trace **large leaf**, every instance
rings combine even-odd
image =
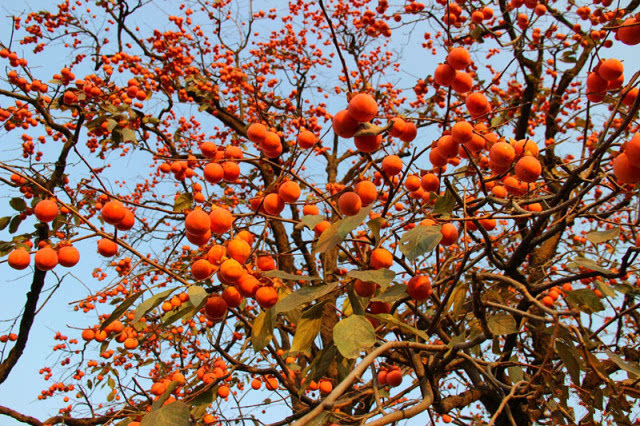
[[[141,426],[191,426],[190,417],[190,412],[188,406],[181,401],[176,401],[169,404],[147,414],[142,418]]]
[[[199,306],[203,300],[208,299],[209,293],[205,289],[199,286],[190,286],[188,289],[188,294],[190,302],[195,306]]]
[[[302,394],[312,380],[317,380],[320,378],[325,376],[330,366],[336,357],[337,353],[337,349],[335,345],[331,344],[331,345],[321,350],[314,358],[308,368],[309,373],[308,374],[304,386],[301,387],[299,394]]]
[[[572,259],[572,262],[567,265],[570,267],[581,266],[588,269],[606,274],[610,273],[611,271],[599,265],[593,260],[578,256]]]
[[[361,209],[359,213],[353,216],[344,218],[334,223],[321,234],[313,250],[315,253],[328,251],[344,240],[349,233],[361,224],[368,215],[372,207],[368,205],[368,207]]]
[[[202,308],[206,302],[204,299],[198,306],[195,306],[189,302],[183,303],[180,308],[177,312],[170,311],[162,317],[162,321],[165,326],[172,324],[177,321],[184,318],[186,319],[191,318],[197,314]]]
[[[274,319],[275,315],[272,308],[260,313],[255,319],[253,324],[251,340],[255,351],[258,352],[265,348],[270,342],[273,337]]]
[[[596,279],[594,283],[597,289],[601,291],[602,294],[606,297],[615,297],[616,294],[612,286],[609,285],[600,280]]]
[[[371,299],[373,301],[379,301],[389,303],[391,303],[401,299],[408,296],[406,292],[407,287],[405,284],[394,284],[393,286],[389,287],[386,291]]]
[[[449,215],[451,214],[456,203],[456,200],[454,196],[448,188],[443,196],[439,196],[436,200],[432,213],[434,215]]]
[[[501,312],[491,316],[487,320],[487,324],[489,329],[493,334],[498,335],[505,335],[514,334],[518,332],[516,322],[512,315],[505,312]]]
[[[605,308],[600,299],[593,290],[586,288],[568,292],[564,300],[571,305],[576,307],[585,313],[590,314],[604,310]]]
[[[367,222],[367,226],[371,229],[374,239],[374,244],[377,244],[380,239],[380,231],[382,227],[382,226],[386,221],[387,220],[382,217],[378,217],[374,219]]]
[[[8,226],[11,219],[11,217],[7,217],[9,216],[0,218],[0,231],[5,229]]]
[[[321,278],[317,277],[298,275],[287,273],[283,271],[277,270],[272,270],[264,273],[263,275],[270,278],[277,278],[285,280],[300,281],[310,281],[321,280]]]
[[[353,315],[343,319],[336,324],[333,330],[333,338],[336,346],[342,355],[346,358],[357,358],[363,349],[372,347],[376,343],[376,338],[374,329],[370,322],[362,315]]]
[[[315,300],[325,295],[334,290],[337,286],[339,282],[335,282],[324,285],[304,287],[287,296],[278,302],[274,308],[276,313],[286,312],[299,307],[304,304]]]
[[[406,232],[401,238],[399,242],[399,250],[405,255],[409,261],[413,261],[420,256],[435,249],[442,238],[441,227],[437,225],[427,226],[419,225],[414,228]]]
[[[468,289],[468,283],[463,282],[459,282],[456,287],[452,292],[450,297],[445,307],[444,312],[449,312],[450,308],[453,307],[453,316],[456,317],[459,315],[466,300],[466,296]]]
[[[111,315],[103,322],[100,328],[102,330],[110,324],[120,318],[133,304],[143,293],[143,291],[140,291],[130,296],[122,302],[119,306],[115,308]]]
[[[428,335],[423,331],[419,330],[390,314],[367,314],[368,317],[377,319],[379,321],[387,324],[391,328],[395,327],[399,328],[404,331],[415,335],[421,338],[425,341],[429,339]]]
[[[22,221],[22,219],[20,215],[15,215],[11,220],[9,226],[9,233],[14,234],[18,229]]]
[[[162,303],[169,295],[175,291],[175,288],[172,288],[157,294],[149,298],[143,302],[136,308],[133,322],[137,322],[147,313]]]
[[[590,232],[586,235],[586,239],[596,245],[618,238],[620,234],[620,227],[614,227],[614,228],[602,231],[594,231]]]
[[[347,276],[358,279],[365,282],[373,282],[381,286],[382,290],[386,290],[386,289],[396,276],[396,273],[386,268],[375,270],[367,270],[363,271],[357,270],[348,271]]]
[[[322,314],[325,303],[320,303],[313,306],[304,312],[297,324],[296,330],[291,348],[291,352],[304,352],[308,351],[316,337],[320,331],[322,322]]]
[[[576,349],[570,346],[566,343],[560,340],[556,340],[555,345],[555,350],[562,360],[568,371],[572,381],[576,385],[580,386],[580,359]]]
[[[325,218],[325,216],[321,215],[306,215],[301,218],[301,223],[296,225],[296,228],[299,229],[303,228],[305,226],[312,230],[313,230],[318,223],[322,222]]]
[[[12,208],[17,211],[21,212],[25,210],[26,210],[27,206],[25,201],[23,198],[19,198],[15,197],[17,198],[12,198],[9,203]]]
[[[640,377],[640,364],[636,363],[631,363],[624,360],[618,355],[606,349],[605,352],[610,359],[615,363],[622,369],[635,376],[634,378]]]
[[[174,203],[174,211],[177,212],[181,212],[183,211],[191,208],[193,203],[193,198],[191,194],[189,193],[181,193],[176,199]]]

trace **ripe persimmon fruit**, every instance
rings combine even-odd
[[[228,242],[227,249],[227,255],[231,258],[237,261],[242,264],[246,262],[250,255],[251,251],[251,246],[247,242],[239,238],[235,238]]]
[[[447,87],[451,86],[456,76],[456,70],[448,64],[446,62],[445,64],[441,64],[437,66],[434,72],[434,80],[439,86]]]
[[[317,137],[314,133],[307,130],[302,130],[298,135],[296,141],[298,145],[303,149],[309,149],[315,146],[318,141]]]
[[[524,182],[532,183],[536,181],[539,177],[542,171],[542,167],[540,161],[536,158],[532,156],[524,156],[518,160],[515,166],[515,173],[517,178]]]
[[[447,62],[453,69],[458,70],[462,70],[466,68],[471,62],[471,58],[468,50],[462,47],[453,47],[450,51],[447,57]]]
[[[80,258],[80,254],[77,248],[70,246],[65,246],[61,247],[58,251],[58,261],[61,266],[66,267],[73,267],[79,262]]]
[[[274,287],[268,286],[263,286],[258,288],[256,292],[254,297],[257,302],[263,309],[267,309],[275,305],[278,301],[278,294]]]
[[[97,245],[99,254],[105,257],[111,257],[118,253],[118,245],[114,241],[104,238],[99,240]]]
[[[187,215],[185,219],[185,225],[186,231],[192,234],[196,235],[200,235],[204,234],[211,229],[211,222],[210,215],[204,212],[201,208],[197,207]]]
[[[212,232],[219,235],[225,233],[231,229],[233,222],[233,215],[227,210],[223,208],[218,207],[213,209],[209,215],[210,223],[210,228]]]
[[[199,281],[204,280],[210,277],[213,272],[213,267],[211,263],[206,259],[199,259],[192,263],[191,268],[191,273],[194,278]]]
[[[359,196],[361,200],[362,206],[366,207],[375,201],[378,197],[378,191],[376,187],[372,182],[367,180],[364,180],[357,183],[354,187],[354,192]]]
[[[127,210],[121,202],[117,200],[111,200],[104,205],[101,211],[101,215],[104,221],[109,224],[113,225],[117,224],[124,219]]]
[[[266,213],[273,216],[277,216],[283,211],[285,207],[285,203],[278,193],[269,193],[264,199],[263,203],[263,207]]]
[[[431,283],[428,277],[424,275],[419,275],[411,278],[407,285],[407,292],[412,299],[420,301],[428,298],[432,293],[432,288]]]
[[[384,173],[388,176],[393,176],[398,175],[402,171],[403,167],[403,163],[400,157],[396,155],[388,155],[382,160],[381,167]]]
[[[354,289],[357,294],[362,297],[367,298],[372,297],[375,293],[377,289],[377,284],[373,282],[369,282],[360,280],[361,279],[356,279],[354,283]]]
[[[353,137],[360,124],[359,122],[350,116],[347,110],[342,110],[334,115],[332,123],[332,127],[335,133],[339,136],[343,138],[349,138]]]
[[[356,193],[352,191],[347,191],[340,196],[338,200],[338,207],[341,213],[346,216],[353,216],[359,213],[362,206],[362,202],[360,196]]]
[[[55,250],[50,247],[45,247],[38,250],[35,254],[34,259],[36,268],[42,271],[48,271],[53,269],[58,263],[58,256]]]
[[[211,295],[207,300],[204,308],[205,312],[205,316],[212,322],[217,322],[221,321],[226,313],[227,309],[227,305],[224,299],[218,295]]]
[[[44,222],[50,222],[54,220],[59,213],[59,209],[55,201],[45,199],[38,202],[34,209],[34,214],[39,221]]]
[[[359,93],[352,98],[349,102],[347,111],[350,117],[357,122],[369,122],[376,116],[378,109],[377,103],[371,94],[364,93]]]
[[[624,67],[621,61],[612,57],[601,62],[598,67],[597,71],[600,77],[607,81],[612,81],[617,79],[622,75],[624,71]]]
[[[241,264],[237,260],[233,259],[226,259],[220,266],[218,271],[218,275],[221,281],[228,284],[235,284],[243,276],[244,270]]]
[[[371,251],[370,262],[371,266],[375,269],[388,268],[393,264],[393,257],[391,253],[387,250],[383,248],[378,248]]]
[[[17,270],[21,270],[25,269],[29,266],[30,262],[30,256],[29,252],[25,249],[21,247],[13,250],[9,253],[8,259],[8,263],[10,267]]]
[[[358,136],[354,137],[354,142],[356,147],[360,152],[367,153],[372,153],[378,150],[382,144],[382,135],[367,135],[365,136]]]
[[[516,156],[515,150],[509,143],[505,142],[498,142],[492,146],[489,153],[489,157],[490,161],[499,166],[506,167],[510,166],[514,160]]]
[[[296,202],[299,198],[301,194],[301,189],[297,182],[291,181],[287,181],[280,185],[278,190],[278,194],[284,202],[288,203],[292,203]]]

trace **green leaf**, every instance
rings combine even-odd
[[[453,311],[452,313],[454,317],[457,317],[460,313],[465,302],[468,289],[468,284],[463,282],[459,282],[456,287],[452,292],[450,297],[446,304],[444,312],[448,312],[453,306]]]
[[[434,215],[450,215],[455,207],[456,201],[454,196],[448,188],[443,196],[439,196],[436,200],[432,213]]]
[[[590,232],[586,235],[586,239],[595,245],[615,239],[619,238],[620,232],[620,227],[614,227],[614,228],[602,231],[594,231]]]
[[[616,294],[612,286],[607,285],[607,284],[600,280],[596,279],[594,282],[598,290],[600,290],[602,294],[606,297],[615,297]]]
[[[21,245],[16,245],[12,242],[8,242],[0,241],[0,257],[4,256],[11,252],[14,248],[17,248]],[[29,251],[29,249],[27,246],[27,251]]]
[[[102,330],[110,324],[121,317],[128,309],[143,293],[143,291],[140,291],[130,296],[126,299],[118,306],[114,310],[110,316],[101,324],[100,330]]]
[[[308,368],[309,374],[307,375],[307,379],[304,386],[300,388],[299,394],[302,394],[310,382],[325,376],[330,366],[336,357],[337,353],[337,349],[335,345],[331,344],[331,345],[321,350],[312,361]]]
[[[22,211],[26,210],[27,206],[25,200],[21,198],[12,198],[9,203],[12,208],[17,211],[22,212]]]
[[[274,308],[276,313],[280,313],[288,311],[315,300],[325,295],[337,288],[338,282],[323,285],[304,287],[287,296],[278,302]]]
[[[306,215],[301,218],[301,223],[296,225],[296,228],[299,229],[303,228],[305,226],[310,229],[313,230],[317,224],[325,220],[325,216],[323,215]]]
[[[0,219],[0,231],[5,229],[8,226],[11,219],[11,217],[3,217],[1,218]]]
[[[321,280],[321,278],[317,277],[298,275],[287,273],[283,271],[279,270],[272,270],[264,273],[263,275],[270,278],[277,278],[285,280],[300,281],[312,281]]]
[[[365,300],[356,293],[353,282],[347,286],[347,297],[344,304],[348,301],[351,312],[349,314],[346,309],[342,312],[345,316],[349,316],[353,314],[358,315],[364,315],[366,307]]]
[[[178,382],[172,381],[171,381],[163,393],[158,399],[154,401],[151,407],[151,412],[158,410],[168,399],[178,386]]]
[[[136,134],[134,130],[130,128],[124,128],[120,130],[120,131],[123,141],[128,142],[136,142],[137,138],[136,139]]]
[[[199,306],[203,300],[207,299],[209,295],[207,291],[203,287],[193,285],[188,288],[188,294],[190,302],[195,306]]]
[[[524,372],[522,368],[518,365],[516,365],[507,368],[509,377],[510,378],[512,383],[516,383],[522,381],[524,377]],[[510,360],[510,361],[514,362],[518,362],[517,356],[513,356]]]
[[[575,348],[568,345],[566,343],[556,339],[555,348],[556,352],[560,357],[564,365],[565,365],[573,383],[578,386],[580,385],[580,369],[579,356]]]
[[[190,412],[188,407],[183,401],[176,401],[169,404],[147,414],[142,418],[141,426],[191,426],[190,417]]]
[[[421,331],[397,318],[393,315],[389,314],[367,314],[368,317],[376,319],[381,322],[386,323],[391,328],[395,327],[399,328],[404,331],[415,335],[421,338],[426,341],[430,339],[425,332]]]
[[[437,225],[429,226],[418,225],[414,228],[404,233],[399,242],[399,250],[405,255],[409,261],[413,261],[420,256],[435,249],[442,238],[441,227]]]
[[[302,316],[297,325],[290,352],[305,352],[309,350],[313,342],[321,329],[323,308],[324,308],[325,302],[316,304],[305,311]]]
[[[382,226],[386,221],[383,217],[378,217],[374,219],[367,222],[367,225],[371,230],[373,234],[374,240],[374,244],[377,244],[378,241],[380,241],[380,231]]]
[[[396,276],[396,273],[386,268],[375,270],[365,270],[367,271],[353,270],[348,272],[347,276],[366,282],[373,282],[381,286],[382,290],[386,290],[386,289]]]
[[[585,268],[605,274],[609,274],[611,271],[598,265],[595,261],[582,257],[578,256],[571,260],[573,261],[567,265],[572,268],[576,265],[581,266]]]
[[[363,349],[372,347],[376,341],[375,332],[370,322],[363,315],[353,315],[338,322],[333,329],[333,338],[336,346],[342,355],[346,358],[357,358]]]
[[[634,375],[633,378],[640,377],[640,364],[636,363],[631,363],[624,360],[618,355],[606,349],[605,352],[610,359],[622,369]]]
[[[216,392],[217,388],[213,386],[207,390],[200,393],[190,402],[194,407],[198,407],[202,406],[206,407],[210,405],[216,398],[217,394]],[[201,392],[206,385],[203,384],[194,389],[193,393]]]
[[[20,215],[16,215],[18,216],[15,216],[11,219],[9,227],[9,233],[13,234],[16,232],[17,232],[19,226],[22,221]]]
[[[181,193],[176,199],[174,203],[174,211],[177,212],[181,212],[185,210],[189,209],[192,207],[193,199],[191,194],[189,193]]]
[[[275,314],[274,310],[271,308],[260,313],[253,323],[251,340],[255,351],[258,352],[265,348],[270,342],[273,337],[274,319]]]
[[[405,284],[396,284],[386,289],[388,290],[371,299],[373,301],[379,301],[389,303],[391,303],[401,299],[408,296],[406,292],[407,287]]]
[[[147,313],[162,303],[169,295],[175,291],[175,288],[172,288],[157,294],[147,299],[143,302],[136,308],[134,317],[133,322],[137,322]]]
[[[205,301],[203,300],[199,306],[195,306],[189,302],[184,303],[177,312],[170,311],[162,317],[162,323],[166,326],[172,324],[177,321],[184,318],[191,318],[197,314],[204,305]]]
[[[514,334],[518,332],[516,322],[512,315],[505,312],[501,312],[503,313],[498,313],[492,316],[487,319],[487,324],[489,329],[493,334],[498,335],[505,335]]]
[[[333,248],[346,238],[349,233],[360,225],[369,214],[371,210],[372,206],[368,206],[368,207],[361,209],[359,213],[353,216],[344,218],[334,223],[321,234],[314,248],[314,253],[325,252]]]
[[[591,289],[586,288],[568,292],[565,297],[565,301],[572,306],[576,307],[585,313],[590,314],[604,310],[605,308],[600,299]]]

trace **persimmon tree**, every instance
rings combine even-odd
[[[49,298],[48,282],[68,291],[74,318],[57,324],[54,350],[63,358],[40,370],[52,385],[33,394],[60,402],[60,412],[48,419],[37,409],[27,413],[0,405],[0,413],[31,425],[352,424],[438,423],[520,425],[526,424],[629,423],[637,421],[640,392],[640,320],[637,273],[640,164],[638,63],[633,56],[640,39],[638,0],[453,2],[298,0],[267,9],[269,2],[202,0],[169,5],[158,1],[64,1],[48,10],[13,15],[9,35],[0,42],[0,115],[3,150],[0,166],[5,215],[1,218],[3,269],[24,270],[21,280],[30,281],[20,315],[3,323],[0,386],[10,376],[24,351],[52,350],[28,338],[34,323],[58,321],[37,314]],[[79,290],[65,268],[87,287]]]

